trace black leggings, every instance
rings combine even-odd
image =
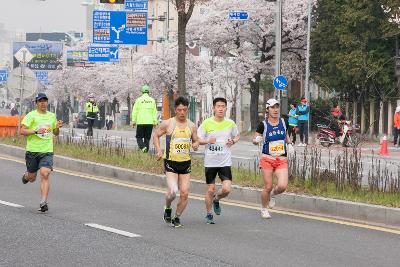
[[[296,142],[296,130],[297,126],[289,126],[288,131],[289,138],[290,136],[292,139],[293,144],[297,143]]]
[[[300,142],[303,143],[308,144],[308,121],[299,121],[299,126]]]

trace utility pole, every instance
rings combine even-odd
[[[307,35],[307,42],[306,61],[306,68],[305,87],[305,98],[308,100],[310,100],[311,96],[309,88],[310,72],[310,52],[311,32],[311,26],[312,6],[312,0],[308,0],[308,16]]]
[[[20,135],[21,127],[22,109],[22,103],[24,87],[25,72],[26,60],[26,56],[27,50],[24,50],[22,51],[23,55],[23,59],[21,63],[21,75],[20,86],[19,103],[20,107],[19,108],[19,113],[18,130],[18,135]]]
[[[281,75],[281,60],[282,40],[282,0],[276,0],[276,27],[275,40],[276,44],[275,49],[275,77]],[[279,101],[280,99],[280,90],[275,90],[275,96]]]

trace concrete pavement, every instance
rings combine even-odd
[[[217,217],[215,225],[207,225],[204,221],[204,204],[202,200],[190,199],[188,208],[182,217],[184,228],[174,229],[165,224],[161,218],[164,199],[163,190],[142,190],[129,183],[110,183],[101,179],[95,180],[79,175],[54,172],[51,177],[50,210],[46,215],[35,212],[39,201],[39,183],[24,185],[20,182],[20,176],[24,168],[23,164],[7,160],[0,160],[1,175],[0,200],[19,204],[24,207],[18,208],[0,205],[0,220],[2,247],[0,254],[0,266],[144,266],[279,266],[397,266],[400,259],[398,252],[400,248],[399,235],[363,228],[274,213],[272,220],[262,220],[257,211],[247,208],[222,204],[222,215]],[[137,234],[141,236],[132,238],[87,227],[85,223],[95,223]]]

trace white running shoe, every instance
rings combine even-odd
[[[271,216],[266,208],[262,208],[261,211],[261,217],[264,219],[270,219],[271,217]]]
[[[297,146],[300,147],[304,146],[302,145],[304,144],[300,142]]]
[[[273,207],[274,209],[275,203],[276,205],[275,196],[272,196],[272,192],[271,191],[270,196],[268,207],[268,208],[272,209]]]

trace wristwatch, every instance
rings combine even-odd
[[[33,132],[36,134],[38,134],[38,131],[36,130]]]

